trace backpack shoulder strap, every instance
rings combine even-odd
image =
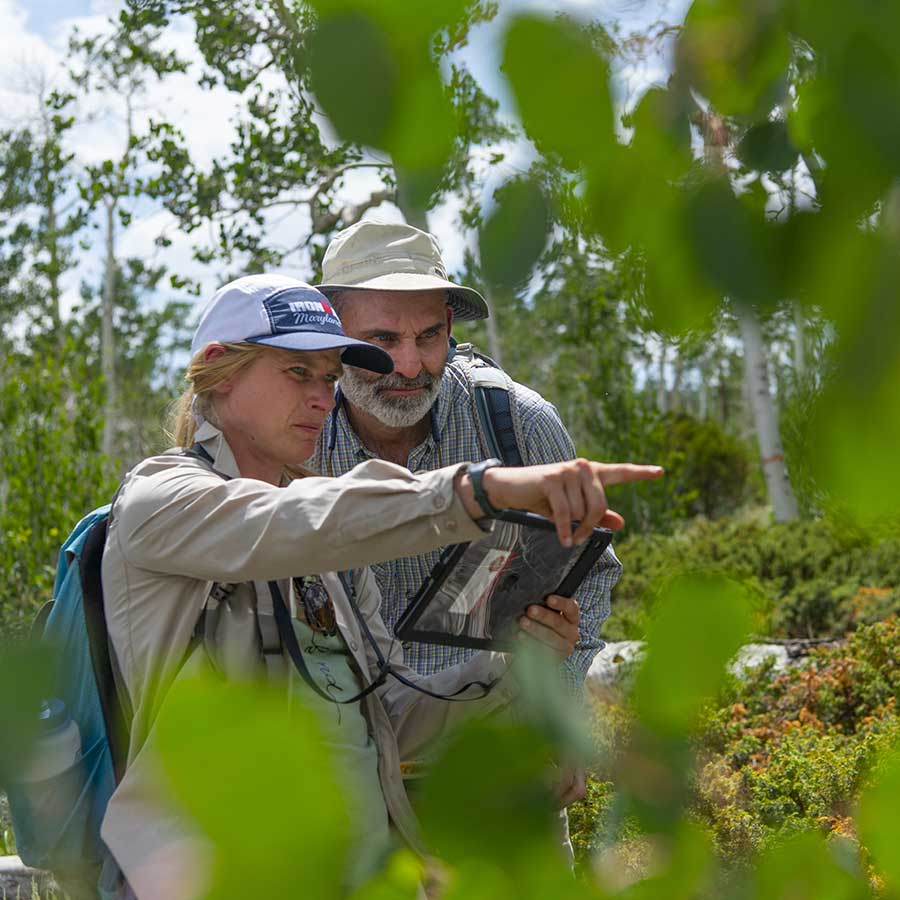
[[[82,546],[78,564],[83,598],[83,611],[93,672],[101,705],[117,784],[121,781],[127,761],[129,726],[132,714],[126,692],[120,686],[114,670],[114,663],[109,640],[101,579],[103,552],[107,534],[108,517],[103,517],[92,525]]]
[[[516,402],[514,384],[503,370],[476,357],[472,364],[465,367],[470,382],[476,414],[487,450],[490,455],[499,458],[506,466],[522,466],[524,462],[520,447],[522,435]]]

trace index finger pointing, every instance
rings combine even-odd
[[[604,485],[610,485],[655,479],[661,477],[664,473],[664,469],[659,466],[628,464],[598,464],[601,480]]]

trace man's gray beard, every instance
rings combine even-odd
[[[340,380],[341,391],[350,403],[373,416],[384,425],[396,428],[412,427],[427,415],[439,395],[443,370],[436,377],[424,371],[414,379],[406,379],[393,373],[371,381],[362,376],[352,367],[346,366]],[[424,395],[411,397],[385,397],[381,391],[388,387],[425,387]]]

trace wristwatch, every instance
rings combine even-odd
[[[472,486],[475,498],[485,516],[493,518],[499,514],[499,510],[492,505],[483,486],[483,476],[488,469],[504,465],[498,458],[489,458],[480,462],[470,465],[467,470]]]

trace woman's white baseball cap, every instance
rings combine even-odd
[[[384,374],[393,372],[393,362],[389,354],[375,345],[349,337],[344,333],[339,318],[324,295],[314,287],[288,276],[259,274],[241,277],[221,287],[204,308],[192,341],[192,356],[212,342],[227,343],[249,342],[291,350],[308,351],[342,349],[341,358],[345,364]]]

